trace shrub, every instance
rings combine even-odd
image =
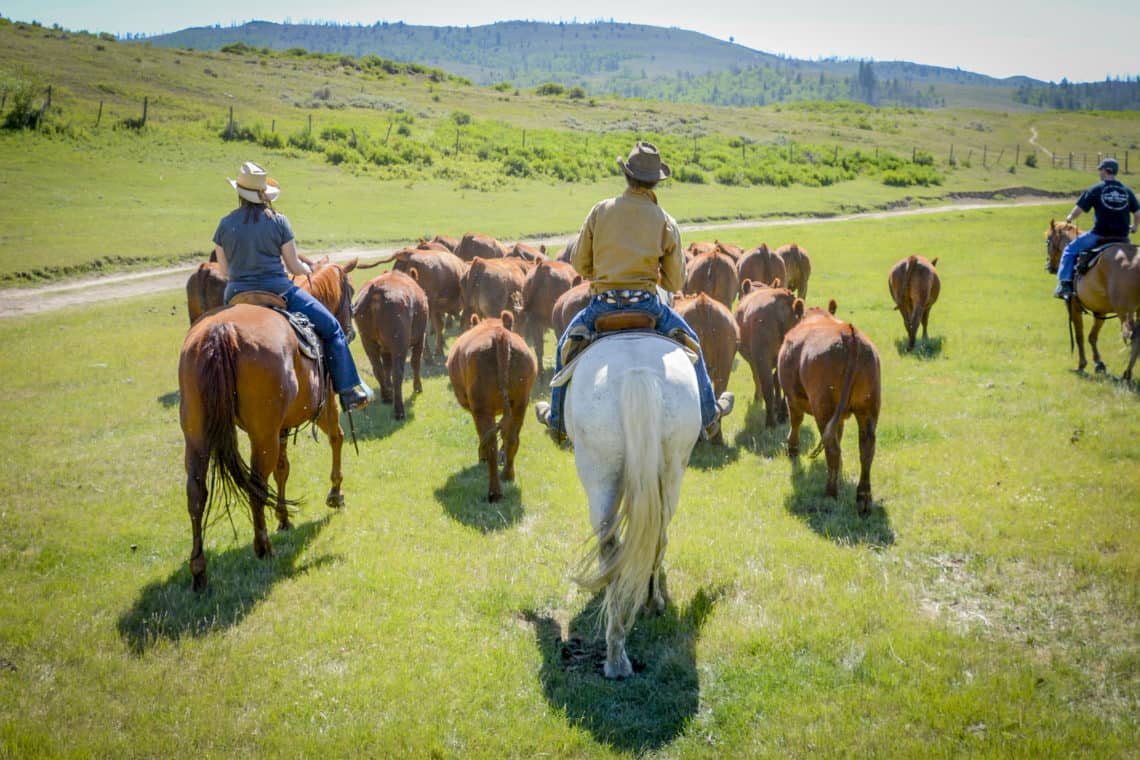
[[[535,91],[539,96],[559,96],[563,95],[565,91],[565,87],[558,83],[552,82],[548,82],[538,86]]]
[[[934,159],[932,154],[926,151],[920,150],[916,150],[914,154],[913,163],[922,166],[934,166]]]
[[[673,174],[674,179],[680,182],[695,184],[706,184],[707,180],[706,176],[700,169],[687,166],[681,166]]]
[[[456,111],[451,113],[451,119],[457,126],[463,126],[471,124],[472,118],[470,114],[462,111]]]
[[[567,93],[567,98],[578,100],[586,98],[586,93],[583,87],[579,86],[574,86]]]
[[[11,109],[5,117],[3,126],[8,129],[35,129],[39,124],[42,116],[38,101],[43,97],[44,87],[33,77],[26,75],[19,76],[3,84],[3,90],[11,104]]]
[[[1034,168],[1037,166],[1037,158],[1036,153],[1031,152],[1026,156],[1025,160],[1025,164],[1027,167]]]

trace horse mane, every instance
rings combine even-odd
[[[340,298],[341,279],[339,266],[329,263],[315,269],[310,279],[311,283],[310,292],[315,298],[325,304],[336,304]],[[307,284],[305,280],[300,281]]]

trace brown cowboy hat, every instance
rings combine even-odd
[[[261,204],[270,203],[276,200],[281,190],[280,185],[273,179],[269,177],[265,169],[255,162],[244,162],[239,169],[237,180],[227,178],[228,183],[238,192],[239,196],[251,202]]]
[[[661,160],[658,150],[652,143],[638,141],[625,162],[619,156],[616,161],[626,175],[643,182],[657,182],[669,177],[671,173],[670,167]]]

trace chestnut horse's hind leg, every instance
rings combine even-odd
[[[1105,321],[1103,318],[1094,315],[1094,320],[1088,336],[1088,341],[1093,353],[1094,369],[1097,374],[1102,374],[1106,372],[1106,367],[1101,358],[1098,347],[1098,340],[1100,331]]]
[[[250,477],[260,488],[253,489],[249,495],[250,506],[254,529],[254,551],[258,558],[271,556],[273,552],[267,529],[264,511],[265,503],[265,486],[271,473],[277,469],[279,454],[278,429],[259,434],[253,430],[249,431],[251,451]]]
[[[288,440],[288,429],[280,432],[278,443],[279,451],[274,476],[276,487],[277,498],[275,510],[278,521],[278,531],[291,530],[293,526],[290,520],[287,504],[286,493],[286,485],[290,471],[290,465],[287,452]]]
[[[1078,367],[1078,372],[1083,372],[1087,364],[1084,343],[1083,318],[1080,304],[1076,298],[1070,298],[1068,302],[1070,324],[1075,340],[1078,351],[1079,360]]]
[[[202,521],[208,494],[206,483],[209,461],[208,453],[194,445],[188,440],[186,445],[185,462],[187,473],[186,486],[188,510],[192,526],[192,550],[190,560],[190,568],[192,576],[192,587],[195,592],[202,592],[207,585],[206,559],[204,554]]]
[[[341,489],[343,480],[342,467],[342,449],[345,436],[340,425],[337,403],[333,395],[329,394],[317,422],[318,427],[325,433],[329,441],[332,455],[332,463],[330,475],[331,486],[326,499],[326,505],[335,510],[344,506],[344,497]]]

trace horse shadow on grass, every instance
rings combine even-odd
[[[1080,380],[1129,392],[1140,397],[1140,378],[1135,377],[1130,381],[1124,381],[1120,375],[1113,375],[1105,371],[1089,373],[1085,370],[1073,369],[1072,371]],[[1140,369],[1140,361],[1138,361],[1136,369]],[[1126,366],[1127,358],[1123,366]]]
[[[681,735],[698,710],[700,690],[695,651],[702,627],[717,601],[724,595],[724,588],[701,588],[683,609],[678,609],[671,599],[662,615],[641,614],[625,642],[635,671],[632,677],[618,681],[606,679],[603,672],[606,650],[603,632],[599,631],[600,609],[605,593],[598,593],[570,624],[565,634],[558,620],[528,609],[521,616],[533,626],[542,661],[540,678],[546,700],[553,708],[564,713],[571,724],[589,732],[595,740],[619,752],[644,753],[658,750]]]
[[[486,534],[507,529],[519,523],[525,513],[522,503],[520,490],[515,481],[501,481],[503,494],[498,502],[492,503],[487,500],[488,484],[487,466],[480,462],[451,475],[443,486],[436,489],[434,495],[450,516],[458,522]]]
[[[942,353],[944,341],[944,337],[924,338],[916,338],[914,350],[908,350],[908,340],[905,336],[894,341],[899,357],[912,357],[918,360],[930,360],[938,358]]]
[[[827,467],[822,454],[805,468],[800,457],[792,459],[791,477],[793,489],[785,501],[786,509],[801,519],[818,535],[841,545],[863,544],[878,547],[892,546],[895,541],[895,534],[886,511],[880,502],[873,500],[868,515],[859,515],[855,503],[855,483],[847,481],[841,474],[839,484],[839,499],[826,496]]]
[[[168,409],[174,407],[179,406],[180,402],[180,391],[176,390],[160,395],[156,399],[161,406]]]
[[[254,554],[251,540],[217,554],[207,550],[209,584],[203,593],[192,592],[189,563],[185,560],[164,580],[154,582],[143,588],[134,605],[120,616],[117,626],[118,632],[134,655],[143,655],[162,640],[176,643],[185,638],[199,638],[237,626],[267,597],[277,583],[309,572],[335,561],[333,556],[305,557],[305,549],[330,522],[332,514],[298,525],[291,530],[273,533],[271,537],[274,555],[260,560]]]

